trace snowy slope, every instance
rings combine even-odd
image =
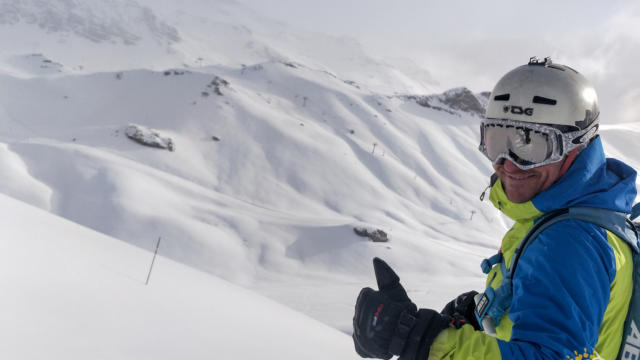
[[[496,235],[505,229],[502,219],[494,220],[494,209],[477,201],[490,171],[475,149],[478,118],[465,113],[453,114],[419,106],[414,100],[379,95],[349,84],[325,72],[276,62],[269,62],[243,69],[210,67],[197,71],[154,72],[143,70],[85,75],[25,79],[0,76],[0,97],[4,99],[1,122],[8,155],[21,160],[24,171],[9,184],[37,184],[30,198],[15,191],[16,196],[64,217],[146,249],[152,249],[157,236],[163,236],[165,254],[175,260],[261,291],[305,311],[307,293],[291,294],[286,290],[275,291],[314,278],[316,289],[324,287],[328,294],[313,315],[347,331],[357,278],[370,278],[370,258],[381,255],[419,274],[425,272],[470,277],[470,284],[480,283],[474,264],[492,249],[495,240],[486,229],[488,225]],[[128,123],[138,123],[174,139],[174,152],[143,147],[123,136]],[[353,226],[380,228],[391,235],[392,244],[373,244],[353,234]],[[476,259],[463,265],[451,260],[463,252]],[[461,222],[480,235],[470,241],[466,232],[458,231]],[[229,84],[219,86],[220,96],[211,85],[218,76]],[[436,304],[457,289],[429,298]],[[424,262],[424,254],[438,254],[429,262]],[[15,174],[14,165],[3,171]]]
[[[0,242],[0,283],[5,294],[0,301],[3,312],[0,331],[3,341],[0,347],[0,357],[10,359],[209,359],[216,357],[235,359],[333,359],[353,359],[351,337],[263,297],[160,256],[156,261],[149,285],[144,285],[153,254],[78,225],[0,194],[0,225],[3,230],[3,238]]]

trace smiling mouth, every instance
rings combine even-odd
[[[518,175],[510,174],[506,173],[505,175],[506,175],[508,179],[516,181],[521,181],[529,179],[535,176],[534,174],[530,174]]]

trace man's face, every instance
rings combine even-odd
[[[503,188],[508,199],[515,203],[522,203],[530,200],[540,193],[548,188],[560,178],[566,171],[567,166],[564,166],[568,159],[550,164],[527,170],[522,170],[509,160],[505,160],[502,165],[493,165],[494,170],[502,182]]]

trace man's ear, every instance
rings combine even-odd
[[[562,168],[561,166],[560,172],[560,176],[563,176],[568,170],[581,150],[583,149],[579,148],[575,148],[567,155],[563,161]]]

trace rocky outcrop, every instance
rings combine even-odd
[[[365,237],[369,238],[371,241],[376,242],[388,242],[389,240],[387,233],[379,229],[375,230],[371,230],[364,228],[362,228],[354,227],[354,231],[358,236]]]
[[[483,118],[489,97],[490,92],[483,92],[479,94],[475,94],[465,87],[451,89],[440,94],[421,96],[413,95],[405,96],[405,99],[412,100],[421,106],[449,113],[453,115],[462,113],[466,113]]]
[[[129,124],[125,130],[126,136],[140,144],[147,146],[174,151],[174,144],[171,138],[162,136],[156,131],[137,124]]]

